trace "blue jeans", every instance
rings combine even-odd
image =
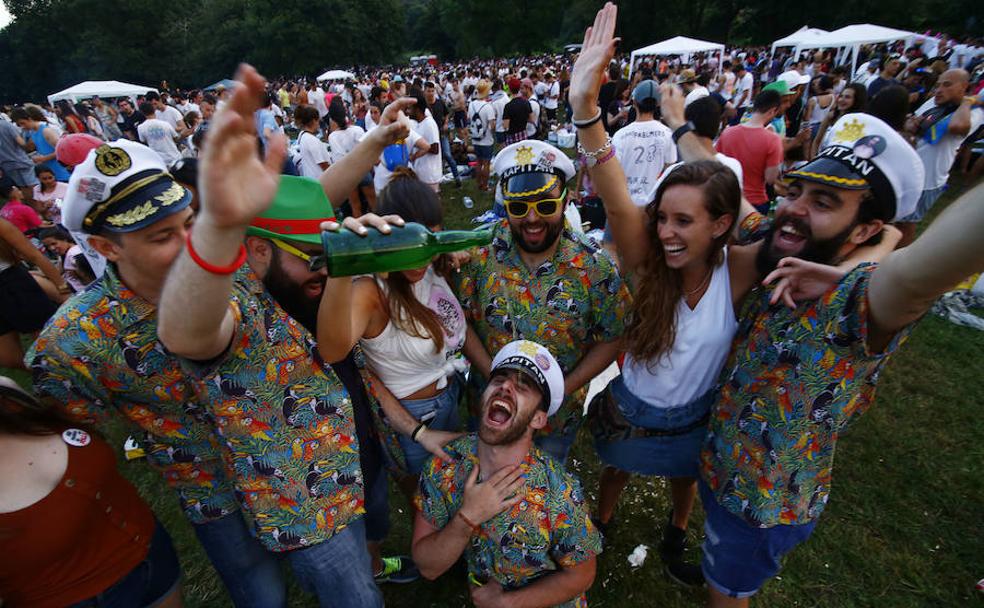
[[[569,452],[576,438],[580,425],[577,425],[565,434],[558,433],[549,435],[534,436],[534,442],[539,448],[554,458],[560,464],[565,466]]]
[[[440,142],[443,158],[448,164],[453,177],[457,180],[459,179],[457,164],[452,155],[450,143],[448,136],[442,132]]]
[[[359,518],[328,540],[306,548],[289,551],[286,556],[301,587],[316,596],[321,607],[344,608],[370,608],[383,606],[383,598],[374,581],[370,557],[367,550],[364,518]]]
[[[458,403],[463,383],[460,375],[456,374],[448,379],[449,383],[442,393],[430,398],[411,400],[405,399],[400,401],[401,405],[416,419],[427,424],[428,428],[438,430],[455,432],[460,430],[460,424],[458,414]],[[432,455],[423,446],[402,434],[397,437],[405,455],[408,472],[413,475],[419,475],[424,464]]]
[[[253,535],[241,513],[237,511],[212,522],[193,526],[195,533],[214,567],[222,580],[236,608],[252,607],[261,608],[286,606],[286,586],[277,555],[266,550]]]
[[[946,183],[942,186],[934,189],[923,190],[917,203],[916,209],[910,214],[898,221],[908,223],[917,223],[921,221],[930,210],[937,200],[947,188]]]
[[[150,547],[145,559],[119,581],[98,595],[72,605],[72,608],[129,608],[135,606],[149,606],[160,600],[172,592],[179,582],[181,572],[177,557],[170,536],[159,522],[155,522],[155,527]]]

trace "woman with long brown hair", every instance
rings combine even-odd
[[[330,362],[343,358],[358,342],[366,356],[368,365],[385,388],[399,400],[403,411],[387,412],[388,423],[397,433],[404,462],[393,463],[406,474],[401,486],[411,494],[423,464],[433,454],[443,456],[442,446],[454,437],[459,427],[457,405],[465,363],[460,354],[465,342],[467,325],[461,308],[446,279],[447,258],[443,255],[433,263],[418,269],[389,273],[385,276],[328,279],[319,310],[318,347],[324,359]],[[378,206],[381,215],[398,215],[406,221],[419,223],[433,230],[441,230],[444,215],[437,194],[417,179],[413,171],[406,167],[397,169],[379,197]]]

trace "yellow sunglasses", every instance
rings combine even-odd
[[[514,219],[521,219],[527,216],[531,207],[539,217],[547,218],[556,215],[562,207],[567,195],[567,191],[565,188],[560,197],[541,199],[534,201],[512,201],[504,203],[508,216]]]
[[[327,265],[327,258],[323,255],[311,255],[300,250],[285,242],[275,238],[270,238],[271,242],[278,248],[306,262],[311,272],[318,272]]]

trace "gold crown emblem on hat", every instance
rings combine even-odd
[[[528,341],[522,341],[518,346],[518,351],[529,356],[534,356],[538,353],[538,349],[535,343]]]
[[[132,166],[132,161],[128,153],[121,148],[104,145],[100,145],[96,150],[95,168],[101,173],[108,176],[115,176],[127,170]]]
[[[856,119],[852,119],[851,121],[845,122],[842,126],[833,136],[833,141],[838,142],[853,142],[864,136],[865,132],[865,125]]]
[[[526,165],[532,163],[534,156],[531,146],[519,146],[516,150],[515,162],[519,165]]]

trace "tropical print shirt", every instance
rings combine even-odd
[[[559,463],[534,445],[524,461],[520,466],[526,476],[525,497],[509,511],[504,511],[481,525],[478,533],[473,535],[465,553],[470,578],[482,583],[494,579],[507,590],[515,590],[555,570],[572,567],[602,553],[601,536],[590,520],[579,481]],[[445,449],[454,461],[450,464],[432,457],[425,465],[421,473],[415,505],[429,523],[439,529],[447,525],[462,506],[466,481],[477,462],[477,435],[471,434],[446,445]],[[586,596],[582,594],[561,606],[578,608],[587,606]]]
[[[325,542],[364,512],[364,494],[352,400],[334,371],[321,359],[313,336],[279,306],[253,272],[243,269],[235,276],[231,304],[237,327],[229,349],[218,360],[199,365],[185,360],[185,368],[199,381],[195,384],[216,423],[216,430],[227,448],[225,452],[246,517],[252,519],[259,541],[270,550],[280,552]]]
[[[146,451],[148,461],[176,491],[185,514],[195,524],[206,523],[238,510],[230,476],[220,455],[222,447],[215,434],[210,420],[177,358],[169,354],[157,339],[157,308],[135,294],[120,281],[111,264],[100,279],[65,303],[52,318],[26,356],[25,362],[33,371],[35,391],[43,402],[63,409],[71,416],[85,423],[105,423],[116,410]]]
[[[781,304],[769,306],[772,288],[757,288],[746,298],[739,317],[740,321],[729,358],[721,374],[719,398],[713,409],[701,457],[701,474],[722,506],[757,527],[810,523],[822,513],[829,496],[836,443],[840,434],[872,404],[880,371],[911,331],[911,326],[900,331],[882,353],[871,353],[867,347],[869,278],[876,265],[862,264],[849,273],[817,301],[801,303],[794,311]]]
[[[489,354],[493,356],[512,340],[525,339],[538,342],[550,350],[566,374],[573,370],[592,344],[614,340],[623,334],[630,298],[629,292],[609,254],[582,234],[572,231],[566,221],[555,256],[531,271],[522,260],[506,219],[495,227],[492,243],[471,252],[471,259],[459,273],[457,293],[465,313]],[[553,435],[566,435],[579,429],[583,414],[583,405],[588,389],[587,385],[566,397],[559,411],[553,415],[542,433]],[[479,374],[470,374],[471,399],[474,403],[482,387]]]

